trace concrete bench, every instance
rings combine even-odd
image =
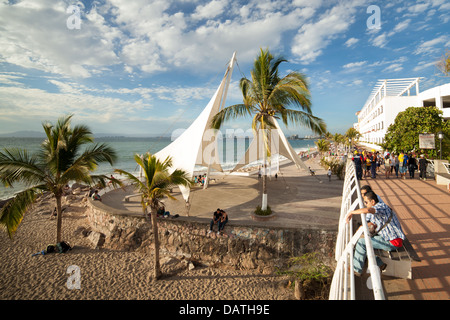
[[[436,180],[436,184],[441,185],[446,185],[449,190],[450,186],[450,174],[446,173],[437,173],[435,174]]]
[[[445,160],[434,160],[436,184],[441,185],[446,185],[448,189],[449,187],[450,189],[450,164]]]
[[[408,239],[404,239],[402,248],[392,251],[387,251],[376,249],[374,250],[376,256],[380,257],[383,262],[387,264],[386,270],[381,274],[389,276],[406,279],[412,279],[412,261],[421,261]]]
[[[140,192],[139,194],[135,194],[129,195],[124,197],[124,201],[127,202],[129,202],[131,197],[134,197],[141,196]]]

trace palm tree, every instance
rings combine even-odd
[[[331,141],[333,138],[333,137],[332,133],[331,133],[327,131],[324,135],[324,139],[329,140],[327,141]]]
[[[315,142],[315,143],[318,149],[318,150],[321,154],[322,157],[324,153],[329,151],[330,146],[330,142],[328,140],[324,139],[320,139]]]
[[[116,168],[115,172],[126,176],[131,183],[141,194],[141,201],[145,215],[147,212],[147,208],[150,207],[152,228],[154,239],[154,279],[159,279],[161,276],[161,271],[159,259],[159,242],[157,220],[157,210],[162,204],[161,200],[166,196],[172,199],[176,199],[170,193],[171,188],[177,185],[190,186],[191,181],[185,171],[177,169],[170,173],[169,170],[172,166],[172,158],[168,158],[162,162],[153,155],[148,153],[143,157],[136,154],[134,158],[136,162],[142,170],[144,177],[142,180],[132,174]]]
[[[252,128],[255,133],[262,129],[266,152],[264,152],[264,165],[268,156],[270,157],[269,139],[271,133],[271,129],[275,127],[273,120],[274,118],[281,119],[286,126],[290,123],[303,125],[315,132],[321,134],[326,133],[326,126],[323,120],[313,115],[311,109],[310,94],[307,81],[305,75],[298,72],[292,72],[282,78],[279,77],[278,68],[281,63],[288,61],[281,57],[275,57],[267,50],[261,49],[259,54],[255,60],[251,74],[252,79],[241,78],[240,82],[240,86],[243,97],[243,103],[227,107],[216,114],[212,120],[212,128],[219,129],[223,123],[229,120],[247,116],[253,116],[252,124]],[[262,210],[267,210],[266,170],[263,177],[263,187]]]
[[[344,143],[344,137],[343,135],[339,133],[335,133],[333,137],[333,141],[335,142],[337,146],[343,143]]]
[[[348,140],[349,138],[350,142],[350,148],[352,148],[355,140],[359,139],[360,134],[359,133],[355,128],[352,127],[347,130],[345,135]]]
[[[25,184],[27,189],[16,194],[14,198],[10,199],[0,211],[0,223],[4,225],[10,238],[12,238],[23,218],[26,211],[34,202],[38,193],[46,191],[54,194],[56,200],[57,218],[57,232],[56,241],[61,243],[62,221],[61,199],[63,195],[64,187],[71,182],[85,183],[89,185],[98,184],[105,187],[108,178],[104,175],[91,175],[99,163],[108,162],[112,165],[116,158],[115,151],[105,144],[93,144],[92,132],[84,125],[71,126],[72,115],[60,118],[55,126],[50,123],[44,123],[43,128],[47,137],[42,144],[40,150],[37,154],[31,155],[25,150],[13,149],[4,149],[0,154],[0,181],[6,186],[11,186],[18,181]]]

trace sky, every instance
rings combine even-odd
[[[400,1],[330,0],[258,0],[250,1],[228,0],[168,0],[160,1],[128,0],[68,1],[44,0],[0,0],[0,134],[24,130],[42,131],[42,122],[54,122],[61,116],[73,114],[73,122],[88,125],[95,134],[150,136],[169,135],[176,129],[187,128],[205,107],[217,88],[234,51],[237,57],[226,105],[241,103],[243,99],[238,86],[240,77],[249,77],[253,62],[262,47],[289,60],[279,66],[281,77],[294,70],[304,73],[309,80],[313,114],[323,119],[330,133],[343,133],[357,121],[355,113],[361,110],[378,79],[414,78],[421,77],[420,91],[450,82],[436,68],[436,63],[450,48],[450,2],[443,0]],[[226,127],[246,130],[252,126],[250,118],[228,123]],[[310,131],[304,127],[290,126],[284,129],[286,134],[309,135]]]

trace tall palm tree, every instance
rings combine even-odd
[[[0,223],[5,226],[9,237],[12,238],[23,218],[26,211],[34,202],[39,192],[51,192],[55,196],[57,213],[57,230],[56,241],[61,242],[62,225],[61,202],[65,186],[71,182],[85,183],[89,185],[99,184],[104,187],[108,178],[104,175],[92,175],[91,172],[95,170],[99,163],[106,162],[113,164],[116,158],[115,151],[105,144],[93,144],[92,132],[84,125],[71,126],[72,115],[59,118],[56,125],[49,123],[44,123],[43,128],[47,137],[42,144],[40,150],[37,154],[31,155],[25,150],[13,149],[4,149],[0,154],[0,181],[6,186],[11,186],[15,183],[22,181],[28,188],[20,192],[7,202],[0,212]]]
[[[171,188],[177,185],[191,186],[191,181],[185,171],[176,169],[170,174],[169,170],[172,166],[172,159],[169,157],[163,161],[161,161],[151,154],[147,153],[144,157],[137,155],[133,158],[142,170],[145,179],[140,179],[132,174],[116,168],[115,172],[126,176],[129,181],[141,194],[141,202],[143,207],[144,215],[147,211],[147,208],[150,207],[151,215],[152,229],[154,237],[154,279],[159,279],[161,276],[161,271],[159,259],[159,242],[157,220],[157,210],[162,204],[161,200],[166,196],[172,199],[176,199],[170,193]]]
[[[288,61],[281,57],[275,57],[267,50],[261,49],[259,54],[255,60],[251,74],[251,80],[244,77],[240,81],[240,86],[243,97],[243,103],[230,106],[217,113],[212,120],[212,128],[219,129],[223,123],[229,120],[247,116],[253,116],[252,127],[255,133],[261,130],[263,134],[266,152],[264,152],[264,165],[268,156],[270,157],[269,138],[270,140],[271,129],[275,127],[273,118],[281,119],[286,126],[290,123],[303,125],[317,133],[322,134],[326,132],[326,126],[323,120],[313,115],[311,109],[310,94],[307,81],[305,75],[298,72],[292,72],[280,79],[278,68],[281,63]],[[263,182],[263,188],[262,209],[267,210],[266,170],[264,171]]]
[[[359,133],[355,128],[352,127],[347,130],[345,135],[348,140],[349,140],[350,144],[350,148],[352,148],[354,144],[355,140],[359,139],[360,134]]]

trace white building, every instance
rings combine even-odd
[[[395,121],[396,115],[410,107],[419,107],[436,106],[444,112],[444,118],[450,119],[450,83],[421,92],[420,93],[419,86],[420,78],[407,78],[405,79],[393,79],[379,80],[373,89],[371,94],[361,110],[357,112],[358,122],[353,126],[361,133],[360,143],[364,144],[369,147],[379,149],[378,144],[384,142],[384,138],[388,128]]]
[[[446,119],[450,119],[450,83],[441,86],[435,87],[420,93],[419,98],[421,102],[423,107],[430,106],[436,106],[443,111],[443,117]]]

